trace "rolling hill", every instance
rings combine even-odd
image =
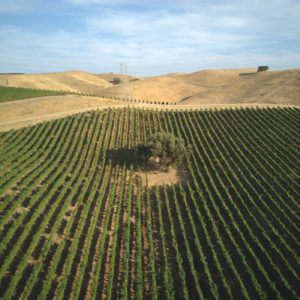
[[[256,103],[300,105],[300,69],[296,69],[277,71],[272,71],[257,73],[255,69],[229,69],[227,70],[205,70],[188,74],[180,73],[173,73],[162,76],[148,77],[141,78],[128,75],[111,73],[105,74],[95,74],[79,71],[73,71],[56,73],[9,75],[0,75],[0,85],[50,90],[61,90],[114,98],[119,99],[138,100],[154,104],[165,102],[169,102],[186,105],[228,104],[237,103]],[[110,82],[115,78],[120,78],[123,82],[122,84],[114,85]]]
[[[107,81],[110,82],[112,82],[115,78],[119,78],[125,83],[130,82],[132,80],[138,80],[141,78],[139,77],[124,74],[110,73],[104,73],[102,74],[96,74],[97,77]]]
[[[162,102],[160,101],[171,102],[176,102],[180,99],[185,97],[188,95],[192,95],[201,92],[202,88],[192,84],[185,82],[176,76],[162,76],[158,77],[152,77],[144,79],[137,81],[126,83],[118,85],[105,89],[100,92],[100,95],[104,96],[108,96],[117,97],[124,99],[138,99],[140,100]]]
[[[96,76],[96,75],[90,73],[79,71],[70,71],[66,72],[49,73],[37,74],[31,74],[9,75],[0,75],[0,85],[5,86],[20,87],[49,90],[59,90],[75,92],[88,93],[99,93],[101,90],[111,86],[112,84],[105,80]]]
[[[255,69],[236,69],[234,70],[208,70],[187,74],[172,74],[164,76],[146,78],[138,81],[125,83],[107,88],[100,92],[100,95],[116,97],[123,99],[138,99],[148,101],[154,101],[175,102],[190,105],[242,103],[257,103],[284,104],[296,105],[300,104],[300,69],[277,71],[270,71],[257,74]]]
[[[219,103],[262,103],[283,104],[300,105],[300,68],[295,70],[273,71],[258,73],[252,70],[234,70],[212,71],[204,71],[186,75],[179,77],[183,81],[201,87],[202,91],[186,97],[185,99],[181,99],[181,104],[196,104]]]
[[[113,86],[103,78],[85,72],[71,72],[29,75],[1,75],[2,85],[27,85],[36,88],[73,90],[94,95],[53,95],[48,91],[1,87],[6,95],[42,92],[43,96],[15,101],[7,98],[0,105],[0,299],[299,299],[299,207],[299,157],[300,116],[299,99],[299,70],[280,71],[257,74],[254,70],[240,70],[198,71],[191,74],[173,74],[148,78]],[[146,142],[152,134],[160,131],[171,133],[182,139],[191,149],[189,160],[165,173],[154,163],[146,165],[137,156],[137,146]],[[159,100],[165,104],[132,102],[96,97],[96,94],[132,99]],[[165,105],[166,101],[178,102],[176,106]],[[281,104],[294,103],[290,106]]]

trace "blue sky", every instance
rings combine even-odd
[[[300,0],[294,0],[209,0],[155,0],[149,1],[119,0],[4,0],[0,2],[0,72],[20,72],[33,73],[72,70],[83,70],[97,73],[118,72],[121,63],[128,65],[128,73],[136,75],[154,75],[175,72],[191,72],[204,69],[215,69],[253,67],[260,65],[269,65],[271,69],[284,69],[300,67]]]

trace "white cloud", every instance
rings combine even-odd
[[[47,32],[40,32],[38,28],[24,28],[13,26],[0,26],[1,53],[0,58],[1,72],[23,71],[28,72],[54,71],[72,69],[80,69],[98,72],[118,71],[119,63],[127,63],[131,72],[140,75],[163,73],[178,71],[194,71],[199,69],[255,66],[259,64],[268,64],[274,68],[286,68],[300,65],[299,48],[300,27],[298,17],[300,13],[300,4],[295,0],[235,1],[175,1],[167,0],[158,5],[158,0],[151,1],[152,9],[147,1],[148,9],[119,9],[117,5],[131,5],[138,2],[131,0],[65,0],[65,6],[61,14],[68,14],[70,10],[66,3],[73,3],[76,8],[76,15],[83,26],[60,30],[55,27]],[[15,10],[24,8],[25,0],[11,0],[11,12],[15,4]],[[41,0],[29,0],[32,5],[31,9],[39,7]],[[2,3],[0,8],[8,10],[10,6]],[[94,5],[109,6],[95,9]],[[82,9],[78,9],[76,5],[82,5]],[[139,2],[142,6],[146,2]],[[117,7],[110,7],[113,3]]]
[[[170,41],[155,43],[151,40],[144,39],[143,43],[126,39],[123,41],[107,38],[100,39],[86,33],[72,33],[64,31],[57,31],[49,35],[34,33],[15,27],[0,27],[0,39],[4,42],[1,50],[2,54],[0,58],[1,72],[17,71],[32,72],[43,72],[64,70],[79,69],[95,72],[117,72],[121,62],[129,64],[129,71],[134,74],[141,75],[147,75],[180,71],[195,71],[201,69],[217,68],[254,67],[260,64],[268,64],[273,68],[285,68],[292,67],[296,64],[300,65],[300,55],[296,52],[291,51],[280,54],[276,53],[271,53],[267,55],[248,51],[234,52],[231,43],[228,43],[228,37],[215,35],[214,41],[209,41],[197,47],[197,40],[192,47],[188,44],[174,45]],[[230,50],[227,54],[216,51],[217,43],[223,44],[227,43]]]
[[[215,21],[205,15],[189,13],[170,14],[166,12],[148,13],[128,13],[110,12],[96,17],[88,18],[86,22],[90,31],[96,33],[110,34],[116,36],[123,37],[144,38],[146,39],[160,36],[187,40],[191,38],[214,38],[214,36],[221,36],[223,32],[226,37],[239,35],[236,33],[226,33],[226,29],[239,26],[243,26],[247,22],[242,19],[221,19]],[[210,25],[213,20],[214,24]]]

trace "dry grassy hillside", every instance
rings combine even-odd
[[[121,99],[131,99],[143,100],[149,102],[175,102],[185,105],[199,105],[245,103],[283,104],[300,105],[300,69],[287,70],[283,71],[272,71],[257,73],[255,69],[235,69],[233,70],[207,70],[189,74],[177,73],[154,77],[140,78],[127,75],[110,73],[97,75],[78,71],[56,73],[34,74],[10,75],[0,75],[0,85],[42,89],[70,91],[94,94],[101,96],[106,96],[117,97]],[[116,86],[109,83],[115,78],[120,78],[125,82]],[[140,79],[135,81],[130,81],[133,79]]]
[[[109,82],[112,82],[115,78],[119,78],[125,83],[129,82],[133,80],[138,80],[141,78],[139,77],[123,74],[109,73],[105,73],[103,74],[96,74],[97,77],[100,78]]]
[[[126,83],[114,86],[101,91],[101,95],[123,98],[156,101],[178,102],[190,105],[201,104],[254,103],[264,103],[283,104],[300,105],[300,69],[281,71],[270,71],[262,73],[257,73],[255,69],[234,69],[232,70],[218,70],[202,71],[189,74],[173,74],[157,77],[150,77],[134,82]]]
[[[184,97],[198,93],[202,91],[202,88],[184,81],[177,76],[163,76],[159,77],[153,77],[133,82],[126,83],[114,86],[101,91],[101,95],[132,99],[137,99],[149,101],[161,101],[176,102]]]
[[[0,85],[18,87],[33,88],[37,89],[58,90],[71,91],[75,92],[90,93],[99,93],[102,89],[112,86],[109,82],[92,74],[86,72],[76,71],[71,71],[69,72],[50,73],[38,74],[32,74],[10,75],[0,75]]]
[[[186,75],[179,77],[185,82],[190,83],[201,87],[202,91],[186,98],[181,100],[181,104],[196,104],[219,103],[266,103],[283,104],[300,105],[300,69],[281,71],[272,71],[257,73],[251,70],[233,70],[211,71],[204,71]]]

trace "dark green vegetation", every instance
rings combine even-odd
[[[173,133],[167,132],[162,131],[162,132],[153,133],[147,138],[146,142],[142,143],[137,146],[137,155],[143,160],[147,162],[150,159],[159,159],[159,164],[162,170],[168,171],[170,165],[176,164],[178,165],[189,158],[192,149],[190,144],[186,145],[183,138],[176,137]]]
[[[126,109],[85,113],[19,130],[0,133],[1,164],[0,169],[0,297],[7,299],[69,299],[99,299],[104,295],[111,299],[127,298],[180,299],[299,299],[299,251],[300,247],[299,184],[300,166],[299,161],[300,109],[253,109],[182,112],[166,112]],[[143,186],[140,177],[136,176],[135,147],[153,133],[162,130],[173,133],[193,146],[188,167],[189,177],[187,183],[150,189]]]
[[[62,95],[67,94],[67,92],[61,91],[41,90],[36,89],[24,88],[10,87],[0,86],[0,102],[8,101],[17,100],[36,97],[49,96]]]
[[[38,89],[24,88],[14,87],[0,86],[0,103],[9,101],[26,99],[31,98],[47,96],[52,96],[65,95],[70,94],[83,96],[100,97],[109,99],[114,100],[138,103],[144,103],[162,105],[176,105],[176,103],[170,103],[162,101],[146,100],[134,99],[130,99],[117,97],[105,95],[100,95],[93,93],[86,93],[78,92],[64,91],[46,90]]]

